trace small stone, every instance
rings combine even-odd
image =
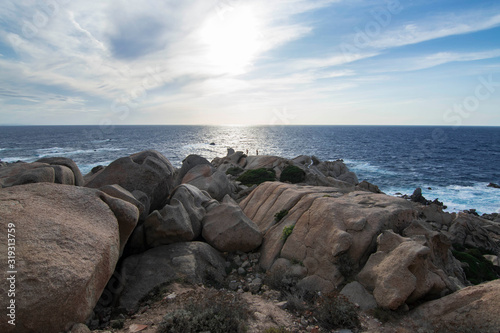
[[[229,282],[229,286],[228,284],[229,289],[234,291],[238,290],[238,286],[239,286],[237,281],[233,281]]]
[[[287,301],[284,301],[276,303],[276,307],[277,306],[282,309],[286,309],[288,304],[288,302]]]
[[[240,256],[236,255],[238,256],[235,256],[234,261],[233,259],[234,263],[238,266],[241,266],[242,262]]]
[[[244,268],[240,267],[239,269],[238,267],[238,274],[241,275],[246,275],[246,270]]]

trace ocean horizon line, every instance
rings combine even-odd
[[[108,124],[104,125],[94,124],[46,124],[42,125],[36,124],[0,124],[0,127],[102,127],[106,128],[111,127],[131,127],[140,126],[144,127],[148,126],[153,127],[230,127],[428,127],[451,128],[455,129],[462,128],[500,128],[500,125],[445,125],[441,124],[432,125],[422,124],[414,125],[402,124],[398,125],[390,124],[255,124],[251,125],[239,124]]]

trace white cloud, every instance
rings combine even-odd
[[[466,34],[493,28],[500,26],[500,14],[491,15],[490,13],[482,12],[468,13],[460,15],[443,15],[434,17],[430,19],[422,19],[420,22],[408,23],[389,29],[373,39],[370,38],[369,46],[376,49],[385,49],[419,43],[440,38],[457,35]]]

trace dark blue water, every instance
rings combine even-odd
[[[292,158],[302,154],[316,156],[322,160],[343,159],[361,180],[365,179],[377,185],[388,194],[402,193],[410,194],[417,187],[422,187],[428,199],[438,198],[448,205],[450,211],[474,208],[481,212],[500,212],[500,190],[486,187],[489,182],[500,183],[500,127],[457,127],[367,126],[278,126],[274,127],[184,126],[27,126],[23,127],[0,127],[0,159],[7,162],[22,160],[30,162],[46,156],[64,156],[74,159],[84,174],[98,164],[105,165],[120,157],[148,149],[155,149],[161,152],[176,166],[180,166],[183,158],[190,154],[199,154],[210,160],[217,156],[225,156],[228,147],[254,154],[257,148],[260,153]]]

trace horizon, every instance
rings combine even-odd
[[[500,2],[491,0],[477,2],[444,0],[439,2],[386,0],[366,1],[326,0],[301,0],[269,2],[262,0],[197,0],[182,2],[153,0],[139,4],[116,0],[100,3],[60,0],[18,2],[9,0],[3,2],[0,17],[0,126],[119,126],[123,125],[206,126],[261,126],[284,125],[307,126],[471,126],[500,127],[500,13]]]
[[[278,124],[252,124],[248,125],[244,124],[203,124],[199,123],[187,124],[119,124],[121,123],[113,124],[107,124],[103,125],[97,124],[29,124],[31,123],[23,124],[12,124],[6,123],[4,124],[0,123],[0,127],[56,127],[87,126],[100,127],[105,128],[109,127],[132,126],[192,126],[223,127],[291,127],[295,126],[300,127],[300,126],[319,127],[370,127],[439,127],[455,129],[474,127],[494,127],[492,128],[500,127],[500,125],[478,124],[480,125],[458,125],[436,124],[354,124]]]

